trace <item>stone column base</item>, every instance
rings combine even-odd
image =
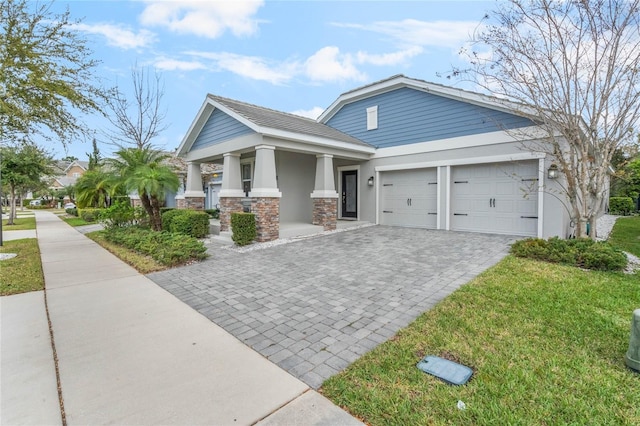
[[[238,212],[243,212],[242,198],[238,197],[220,197],[219,202],[220,200],[220,232],[225,232],[230,230],[231,213]]]
[[[256,231],[257,233],[256,242],[263,242],[275,240],[279,238],[279,208],[280,198],[274,197],[257,197],[252,198],[251,211],[255,214],[256,220]]]
[[[323,226],[324,230],[335,230],[337,226],[337,198],[313,198],[313,217],[312,221],[313,225]]]
[[[181,197],[176,199],[176,205],[178,209],[204,210],[205,202],[205,197],[185,197],[183,198]]]

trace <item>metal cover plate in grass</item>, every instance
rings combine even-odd
[[[446,359],[431,355],[424,357],[417,365],[417,368],[424,372],[432,375],[452,385],[463,385],[469,380],[473,373],[472,369],[468,367]]]

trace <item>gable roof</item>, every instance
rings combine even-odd
[[[177,155],[185,154],[193,144],[197,136],[215,109],[218,109],[250,128],[255,132],[263,135],[286,139],[312,141],[316,143],[327,143],[338,142],[361,148],[371,153],[375,150],[371,145],[324,124],[308,118],[263,107],[224,97],[208,94],[204,103],[182,142],[178,148]]]
[[[530,118],[536,116],[535,112],[531,107],[511,101],[478,93],[417,79],[411,78],[399,74],[343,93],[319,116],[318,122],[325,123],[332,117],[345,105],[352,102],[379,94],[405,87],[464,102],[516,115]]]
[[[88,170],[89,162],[89,161],[74,160],[73,162],[69,163],[69,164],[65,169],[64,171],[66,172],[67,171],[75,165],[76,166],[78,166],[85,170],[85,171]]]

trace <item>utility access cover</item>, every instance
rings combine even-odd
[[[416,366],[422,371],[437,377],[446,382],[453,385],[463,385],[469,380],[473,373],[472,369],[468,367],[446,359],[431,355],[429,355],[422,359]]]

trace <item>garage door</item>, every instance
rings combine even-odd
[[[380,223],[384,225],[429,228],[435,229],[437,225],[437,175],[435,167],[430,169],[421,169],[385,172],[381,174],[381,204]]]
[[[479,165],[459,166],[452,168],[451,197],[451,229],[455,230],[533,236],[537,236],[538,174],[538,161],[528,161]]]

